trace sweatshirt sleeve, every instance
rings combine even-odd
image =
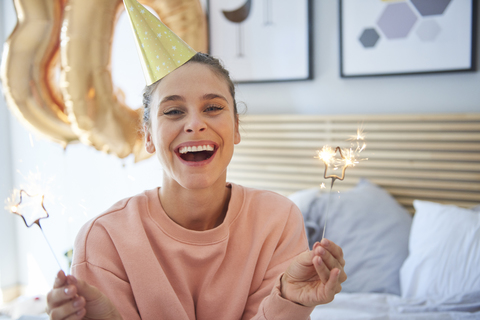
[[[132,290],[120,258],[112,240],[104,228],[94,221],[82,227],[76,239],[74,249],[74,256],[72,266],[72,274],[76,277],[83,280],[96,287],[110,299],[117,308],[124,319],[137,320],[141,319],[138,312]]]
[[[276,280],[274,287],[271,292],[270,295],[265,298],[260,305],[259,310],[256,316],[251,320],[270,319],[281,320],[294,319],[303,320],[310,319],[310,315],[314,308],[315,307],[306,307],[285,299],[281,297],[280,287],[281,285],[281,279],[282,273]]]
[[[288,218],[285,222],[284,229],[275,249],[272,259],[261,286],[258,290],[249,296],[244,314],[241,320],[307,320],[314,308],[302,306],[281,297],[280,287],[281,283],[280,281],[281,277],[294,258],[301,253],[308,250],[308,243],[305,231],[302,214],[296,206],[292,204]]]

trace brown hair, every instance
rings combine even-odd
[[[227,84],[234,103],[234,114],[236,118],[238,115],[237,106],[235,98],[235,87],[230,77],[228,70],[226,70],[220,61],[212,56],[208,54],[197,52],[186,64],[191,62],[195,62],[203,64],[209,66],[212,71],[218,76],[223,79],[224,79]],[[150,104],[152,95],[155,91],[158,85],[161,81],[161,79],[150,85],[145,87],[143,94],[143,105],[144,109],[143,120],[144,124],[148,126],[150,125],[150,112],[151,108]]]

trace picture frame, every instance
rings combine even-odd
[[[477,0],[405,0],[401,1],[369,0],[340,0],[339,4],[340,22],[340,74],[342,78],[353,77],[376,76],[409,74],[469,71],[476,71],[476,22]]]
[[[220,59],[230,73],[232,80],[237,83],[251,83],[308,80],[313,78],[312,53],[312,0],[299,0],[295,1],[285,0],[263,0],[259,1],[245,0],[207,0],[207,7],[209,31],[209,50],[210,54]]]

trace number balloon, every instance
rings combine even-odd
[[[119,14],[125,9],[121,0],[14,0],[18,18],[17,25],[4,46],[1,77],[7,103],[13,113],[29,127],[66,146],[70,142],[78,140],[97,149],[123,158],[133,153],[137,162],[150,156],[144,151],[141,123],[142,109],[134,110],[125,104],[121,90],[115,87],[111,75],[111,59],[112,41]],[[207,40],[206,20],[199,0],[140,0],[141,3],[152,8],[166,25],[197,51],[207,52]],[[59,55],[61,64],[60,79],[54,78]]]

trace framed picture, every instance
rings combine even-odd
[[[342,77],[350,77],[384,75],[460,71],[470,71],[475,70],[476,8],[476,0],[340,0],[340,72]]]
[[[260,0],[256,1],[248,0],[208,0],[209,38],[210,54],[222,60],[235,82],[261,82],[303,80],[312,79],[311,47],[312,30],[311,21],[311,0]]]

